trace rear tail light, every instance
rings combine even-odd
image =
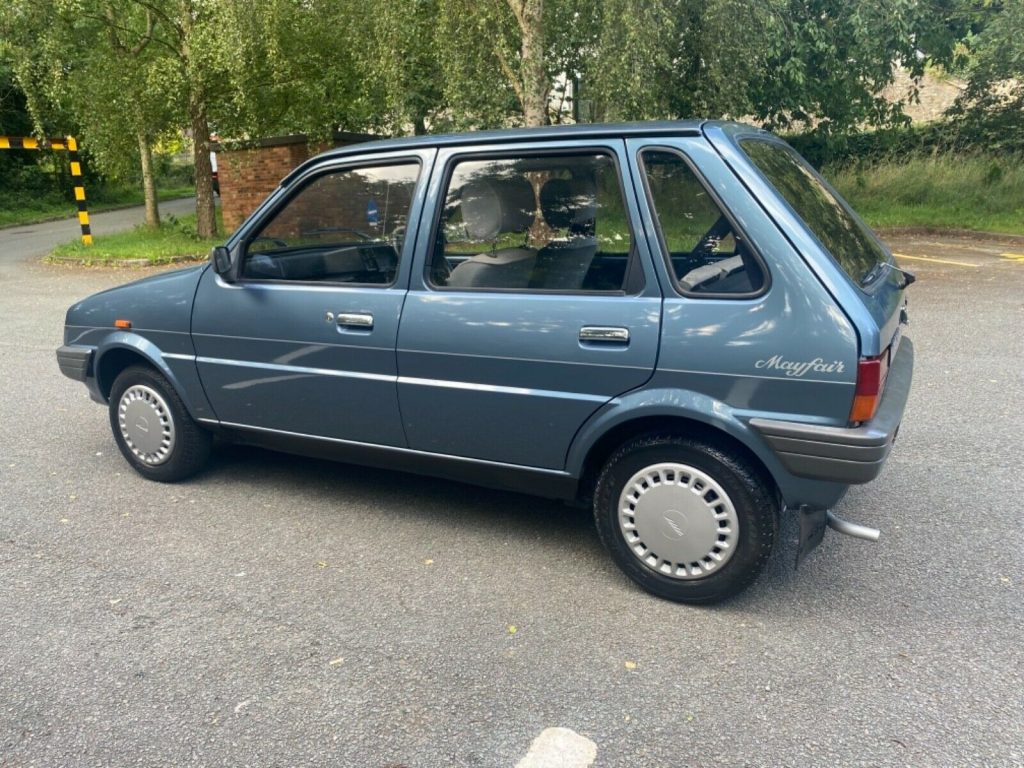
[[[849,418],[851,422],[862,422],[871,420],[876,413],[882,397],[889,367],[889,351],[888,347],[880,356],[861,359],[858,364],[858,368],[855,394]]]

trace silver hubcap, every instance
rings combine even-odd
[[[121,397],[118,407],[118,421],[121,435],[134,456],[147,465],[158,465],[168,460],[175,443],[175,429],[169,408],[163,397],[153,389],[144,385],[134,385],[125,391]]]
[[[646,566],[658,573],[676,579],[689,580],[703,578],[719,570],[733,555],[738,541],[739,525],[735,507],[721,486],[701,470],[680,463],[659,463],[640,470],[629,480],[620,496],[618,518],[620,530],[631,551]]]

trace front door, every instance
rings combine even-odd
[[[335,163],[312,169],[241,234],[237,248],[243,260],[239,281],[228,284],[209,269],[202,278],[195,301],[192,329],[200,378],[218,419],[225,424],[271,431],[397,446],[406,445],[398,408],[395,346],[401,309],[406,290],[412,235],[405,237],[418,219],[433,150]]]
[[[638,222],[635,195],[621,140],[586,143],[498,146],[440,152],[428,200],[434,219],[423,224],[398,338],[399,400],[411,449],[526,466],[563,469],[571,440],[588,417],[615,396],[645,384],[656,363],[662,300]]]

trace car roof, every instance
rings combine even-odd
[[[548,139],[559,139],[563,140],[660,135],[699,135],[706,120],[675,120],[620,123],[597,123],[476,131],[448,134],[425,135],[363,142],[325,151],[303,163],[283,180],[281,184],[286,184],[310,165],[334,158],[360,154],[408,149],[436,148],[448,146],[465,146],[490,143],[524,142]]]

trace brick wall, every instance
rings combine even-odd
[[[344,146],[380,137],[358,134],[336,134],[333,142],[310,146],[305,136],[291,136],[268,139],[255,142],[246,148],[234,150],[216,148],[222,212],[225,231],[231,233],[261,204],[287,174],[309,157],[331,147]]]

